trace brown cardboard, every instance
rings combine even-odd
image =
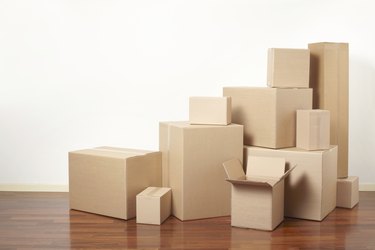
[[[237,158],[223,163],[224,168],[226,172],[228,182],[232,183],[231,220],[231,225],[237,227],[250,228],[254,229],[267,230],[271,231],[277,227],[284,219],[284,179],[292,170],[285,172],[285,159],[281,158],[257,157],[249,157],[246,177],[241,163]]]
[[[69,188],[70,208],[122,219],[130,219],[136,216],[136,195],[149,186],[161,186],[161,152],[105,147],[100,148],[88,149],[69,152]]]
[[[339,179],[337,179],[337,207],[348,208],[352,208],[357,204],[359,203],[359,178],[355,176],[348,176],[350,177]]]
[[[231,97],[190,97],[189,102],[189,120],[190,124],[198,124],[219,125],[227,125],[231,123]]]
[[[267,83],[268,87],[285,88],[309,88],[309,81],[310,59],[310,54],[308,49],[294,49],[274,48],[270,48],[268,51]]]
[[[149,224],[160,225],[170,216],[171,212],[171,188],[161,187],[148,187],[143,191],[136,196],[136,222],[143,224]]]
[[[243,153],[243,125],[231,124],[227,126],[203,125],[190,125],[189,122],[162,122],[160,125],[160,149],[163,154],[163,185],[172,188],[172,214],[180,220],[187,220],[198,219],[222,216],[226,216],[230,214],[230,184],[224,181],[225,177],[224,171],[222,167],[222,162],[235,158],[242,159]]]
[[[322,221],[336,206],[336,191],[337,169],[337,146],[332,146],[327,150],[308,151],[296,148],[280,149],[276,150],[256,147],[249,147],[245,146],[245,155],[250,156],[277,157],[284,157],[289,166],[298,165],[285,182],[285,216],[303,219]]]
[[[349,45],[346,43],[313,43],[308,46],[311,53],[310,87],[314,89],[313,100],[313,108],[329,110],[331,118],[330,143],[334,145],[338,145],[338,178],[344,178],[348,176],[348,123],[349,111],[348,107],[349,97]]]
[[[232,96],[232,122],[244,125],[244,144],[272,148],[277,148],[294,147],[296,144],[296,109],[312,109],[312,89],[287,89],[273,88],[251,87],[225,87],[223,90],[223,96]]]
[[[297,140],[296,147],[307,150],[311,150],[328,149],[330,146],[330,114],[328,110],[297,110],[297,130],[296,134]]]

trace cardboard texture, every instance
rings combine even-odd
[[[138,150],[107,147],[99,147],[99,148],[80,150],[69,153],[69,188],[70,208],[83,211],[124,219],[130,219],[135,217],[136,213],[136,195],[149,186],[161,186],[161,152],[157,152]]]
[[[231,123],[231,97],[190,97],[189,102],[189,118],[190,124],[198,124],[219,125],[227,125]]]
[[[203,125],[190,125],[189,122],[162,122],[160,125],[160,149],[163,154],[163,186],[172,187],[172,214],[182,221],[222,216],[226,216],[230,214],[230,184],[224,181],[225,177],[224,171],[222,167],[222,162],[235,158],[242,159],[243,153],[243,125],[231,124],[227,126]]]
[[[309,49],[294,49],[274,48],[270,48],[268,51],[267,83],[268,87],[285,88],[309,88],[310,55]]]
[[[359,203],[359,178],[355,176],[349,176],[349,177],[337,180],[337,207],[348,208],[352,208],[357,204]]]
[[[292,166],[297,165],[285,182],[285,216],[303,219],[322,221],[336,206],[337,159],[337,146],[331,146],[329,150],[308,151],[296,148],[280,149],[278,150],[245,146],[245,156],[282,157],[286,159],[287,165]]]
[[[143,224],[149,224],[160,225],[170,216],[171,212],[171,188],[161,187],[148,187],[143,191],[136,196],[136,222]]]
[[[329,111],[325,110],[297,110],[297,130],[296,134],[297,140],[296,147],[307,150],[311,150],[328,149],[330,146],[330,115]]]
[[[313,108],[320,109],[329,110],[331,119],[330,128],[330,143],[334,145],[338,145],[338,178],[344,178],[348,176],[348,123],[349,111],[348,107],[349,97],[349,45],[346,43],[314,43],[308,45],[311,53],[311,58],[310,87],[314,89],[313,100]]]
[[[284,220],[284,178],[289,174],[291,169],[285,173],[285,159],[281,158],[257,157],[248,157],[246,177],[241,163],[237,158],[223,163],[224,168],[227,176],[227,181],[232,183],[231,218],[231,225],[237,227],[248,228],[272,231]]]
[[[312,89],[285,89],[273,88],[251,87],[225,87],[223,90],[223,96],[232,96],[232,122],[244,125],[244,144],[272,148],[296,147],[296,110],[301,109],[312,109]]]

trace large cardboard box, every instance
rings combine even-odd
[[[87,149],[69,152],[69,188],[70,208],[122,219],[130,219],[136,217],[136,195],[149,186],[161,186],[161,161],[162,157],[161,152],[105,147],[98,147],[100,148]]]
[[[297,147],[303,149],[307,150],[311,150],[328,149],[330,146],[330,115],[329,111],[325,110],[297,110],[297,131],[296,133]]]
[[[136,222],[143,224],[151,224],[160,225],[170,216],[171,212],[171,188],[161,187],[148,187],[143,191],[136,196]]]
[[[274,48],[270,48],[268,51],[267,83],[268,87],[287,88],[309,88],[309,81],[310,59],[310,53],[308,49],[296,49]]]
[[[189,102],[189,118],[190,124],[223,125],[227,125],[231,123],[231,97],[190,97]]]
[[[287,179],[285,183],[285,216],[303,219],[322,221],[336,206],[337,160],[337,146],[332,146],[327,150],[308,151],[295,148],[281,149],[277,150],[255,147],[245,147],[245,156],[281,157],[285,158],[287,163],[291,166],[298,165]]]
[[[285,89],[275,88],[253,87],[224,87],[223,92],[224,96],[232,96],[232,122],[244,125],[244,141],[245,145],[251,145],[272,148],[296,147],[296,110],[301,109],[312,109],[312,89]]]
[[[349,208],[353,208],[359,201],[359,178],[355,176],[348,176],[350,177],[339,179],[337,181],[337,207]]]
[[[172,214],[180,220],[187,220],[198,219],[222,216],[226,216],[230,214],[230,184],[225,181],[225,174],[222,166],[222,162],[235,158],[242,159],[243,153],[243,125],[231,124],[227,126],[201,125],[190,125],[189,122],[162,122],[160,125],[160,149],[163,154],[163,186],[172,187]]]
[[[226,172],[228,182],[232,183],[231,216],[231,225],[237,227],[250,228],[254,229],[267,230],[271,231],[277,227],[284,219],[284,179],[292,169],[285,173],[285,158],[255,157],[250,156],[248,159],[246,177],[241,163],[237,158],[223,163],[224,168]]]
[[[330,111],[331,120],[330,143],[334,145],[338,145],[338,178],[344,178],[348,176],[348,121],[349,113],[348,109],[349,95],[349,47],[348,43],[313,43],[308,46],[311,53],[311,58],[310,87],[314,89],[313,100],[313,107],[316,109],[324,109]]]

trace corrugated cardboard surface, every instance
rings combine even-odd
[[[223,96],[232,96],[232,122],[244,125],[244,141],[245,145],[251,145],[272,148],[277,148],[294,147],[296,144],[296,109],[312,109],[312,89],[288,89],[249,87],[225,87],[223,90]]]
[[[349,99],[349,45],[346,43],[314,43],[308,45],[311,53],[311,58],[310,87],[314,89],[313,102],[314,108],[326,109],[330,111],[331,120],[330,143],[334,145],[338,145],[338,178],[344,178],[348,176],[348,123],[349,111],[348,107]]]
[[[135,217],[135,198],[138,193],[149,186],[161,186],[161,153],[146,151],[105,147],[101,148],[74,151],[69,153],[69,170],[70,208],[113,217],[125,219],[129,219]]]
[[[339,179],[337,181],[337,207],[349,208],[353,208],[359,201],[359,178],[355,176],[348,176],[350,177]]]
[[[268,51],[267,83],[267,85],[271,87],[284,88],[309,88],[310,54],[308,49],[292,49],[274,48],[270,48]]]
[[[337,146],[331,146],[329,150],[310,151],[294,148],[276,150],[256,147],[245,147],[245,154],[252,156],[284,157],[289,166],[298,165],[291,173],[289,177],[285,182],[285,216],[320,221],[324,219],[336,206],[336,191],[337,169]]]
[[[225,174],[221,163],[233,158],[242,159],[243,153],[243,126],[235,124],[231,124],[227,126],[201,125],[189,125],[189,122],[165,122],[160,124],[160,140],[161,150],[166,160],[163,164],[164,178],[168,178],[168,181],[163,181],[164,185],[167,182],[172,189],[172,214],[181,220],[189,220],[230,215],[230,184],[225,181]]]
[[[189,102],[189,120],[190,124],[199,124],[220,125],[227,125],[231,123],[231,97],[190,97]]]

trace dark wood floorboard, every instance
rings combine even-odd
[[[0,249],[133,249],[137,248],[144,249],[229,249],[371,249],[375,249],[375,192],[360,192],[360,203],[353,210],[336,208],[322,223],[311,221],[292,219],[286,219],[274,232],[266,232],[246,229],[234,228],[230,226],[230,217],[182,222],[171,216],[162,226],[142,225],[136,224],[135,220],[125,221],[68,209],[68,193],[40,193],[0,192]]]

